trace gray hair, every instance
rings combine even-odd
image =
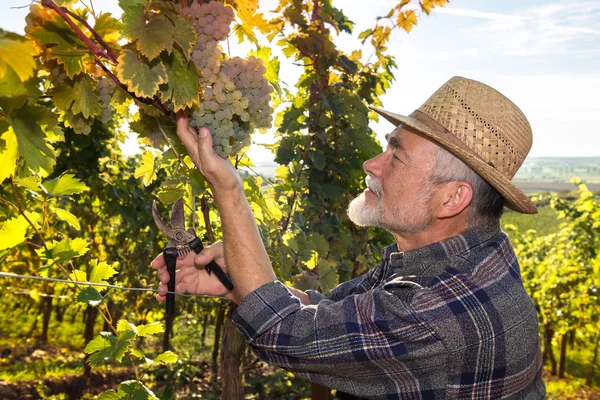
[[[469,183],[473,190],[473,196],[468,214],[468,226],[472,228],[480,225],[498,222],[503,212],[504,200],[500,194],[486,181],[472,169],[457,157],[441,146],[437,146],[434,155],[434,163],[429,173],[428,180],[436,185],[457,181],[463,181]]]

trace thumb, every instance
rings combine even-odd
[[[209,160],[214,156],[213,142],[211,133],[208,129],[203,127],[199,129],[198,134],[198,138],[197,145],[198,153],[200,160],[205,162]]]

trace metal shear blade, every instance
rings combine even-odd
[[[153,201],[152,208],[152,215],[156,225],[169,239],[166,247],[175,247],[184,245],[192,240],[196,237],[195,233],[191,227],[187,232],[185,229],[185,220],[183,198],[179,198],[172,206],[171,217],[171,226],[169,226],[163,222],[159,215],[156,203],[156,201]]]

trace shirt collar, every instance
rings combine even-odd
[[[392,269],[401,268],[399,272],[403,275],[413,274],[416,275],[422,275],[430,266],[470,250],[485,242],[496,235],[500,232],[499,222],[477,226],[453,237],[419,248],[404,252],[398,251],[398,244],[394,243],[386,247],[382,251],[382,260],[386,260],[390,265]]]

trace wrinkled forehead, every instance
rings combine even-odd
[[[402,149],[406,151],[421,149],[434,149],[440,146],[437,143],[414,129],[405,125],[400,124],[391,132],[385,135],[385,137],[389,146]]]

